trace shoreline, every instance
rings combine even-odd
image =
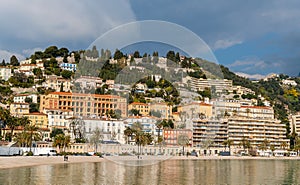
[[[90,163],[107,161],[116,162],[118,161],[108,160],[110,159],[101,158],[97,156],[68,156],[68,161],[64,161],[63,156],[48,156],[50,157],[44,156],[6,156],[8,157],[0,156],[0,170],[5,169],[25,167],[44,165],[50,165],[70,163]],[[185,156],[171,156],[165,160],[300,160],[300,157],[263,157],[257,156],[259,157],[243,156],[202,156],[198,157],[192,156],[187,157]],[[132,156],[115,156],[115,159],[118,159],[122,161],[148,160],[152,160],[146,156],[143,156],[143,159],[138,159]],[[153,156],[150,157],[153,158]]]

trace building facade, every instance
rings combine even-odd
[[[145,103],[135,102],[132,103],[128,105],[128,109],[129,111],[133,109],[138,110],[140,114],[140,115],[144,116],[148,116],[150,113],[150,105]]]
[[[111,95],[86,94],[75,93],[61,92],[54,92],[47,95],[41,95],[40,108],[41,111],[46,108],[51,109],[69,110],[73,110],[75,116],[98,117],[109,116],[108,114],[112,111],[118,112],[119,109],[121,117],[127,117],[127,99],[119,96]]]

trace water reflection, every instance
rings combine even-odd
[[[296,160],[167,160],[155,165],[147,166],[126,166],[107,161],[96,163],[88,163],[49,165],[30,167],[7,169],[0,170],[0,180],[1,184],[300,184],[298,178],[300,174],[300,162]]]

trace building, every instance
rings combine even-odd
[[[25,114],[29,114],[29,103],[11,103],[10,106],[10,111],[11,115],[16,116],[18,117],[23,115]]]
[[[97,88],[101,87],[102,83],[103,83],[101,78],[97,77],[89,76],[82,76],[80,77],[76,79],[75,78],[75,83],[76,89],[79,88],[81,90],[85,90],[85,89],[89,90],[93,89],[95,90]],[[80,91],[75,91],[78,92]]]
[[[300,114],[298,113],[299,114],[291,115],[290,117],[290,121],[291,133],[295,132],[299,137],[300,133]]]
[[[212,106],[213,105],[202,102],[195,102],[191,103],[178,106],[178,112],[182,114],[185,118],[185,120],[188,119],[196,119],[201,117],[210,118],[212,117]]]
[[[128,105],[128,109],[129,111],[133,109],[134,109],[139,111],[140,115],[145,116],[149,116],[150,112],[150,105],[145,103],[135,102],[132,103]]]
[[[222,120],[202,119],[196,119],[198,120],[193,120],[193,146],[196,147],[208,148],[211,147],[219,147],[223,146],[223,142],[228,138],[227,130],[228,132],[228,125],[226,121]]]
[[[272,144],[275,148],[279,148],[284,141],[289,146],[289,139],[286,138],[286,129],[284,124],[281,124],[279,120],[271,119],[264,119],[244,117],[229,117],[227,122],[228,126],[228,139],[232,141],[234,146],[240,145],[243,140],[249,141],[252,147],[258,147],[265,140],[270,141],[270,147]]]
[[[77,64],[69,63],[62,63],[61,62],[60,67],[62,70],[66,70],[74,72],[77,70]]]
[[[86,94],[75,93],[63,92],[54,92],[47,95],[41,95],[40,106],[40,110],[43,111],[43,109],[52,109],[69,110],[73,110],[75,116],[97,117],[101,117],[108,116],[111,111],[115,111],[116,114],[119,110],[122,117],[127,117],[127,99],[119,96],[111,95]]]
[[[11,68],[2,66],[0,66],[0,79],[7,81],[12,75],[13,77],[12,71],[11,73]]]
[[[187,146],[191,146],[192,144],[192,139],[193,137],[192,130],[188,129],[165,129],[163,130],[163,134],[164,144],[167,146],[181,146],[179,145]],[[182,138],[186,140],[182,141],[179,141],[181,137],[181,136],[185,136],[187,138]]]
[[[238,109],[237,113],[239,116],[246,117],[262,119],[274,119],[274,111],[272,107],[258,106],[242,106]]]
[[[146,116],[131,116],[124,120],[125,125],[130,127],[135,123],[140,123],[142,127],[142,131],[145,133],[151,134],[154,138],[154,141],[158,141],[157,140],[158,135],[162,136],[162,129],[158,129],[156,125],[158,120],[156,117]]]
[[[74,115],[73,116],[73,112],[70,110],[51,109],[45,109],[44,108],[43,113],[47,115],[48,121],[47,119],[48,126],[46,126],[52,129],[53,128],[60,128],[62,129],[69,128],[69,124]]]
[[[49,76],[46,80],[43,86],[47,88],[48,89],[53,89],[57,92],[63,91],[66,92],[70,92],[72,87],[72,84],[70,80],[68,79],[64,79],[64,78],[53,75],[51,76]]]
[[[233,86],[233,89],[232,89],[234,93],[239,94],[237,95],[248,94],[254,94],[256,93],[252,90],[248,88],[246,88],[242,86]]]
[[[84,127],[85,133],[87,138],[91,138],[93,134],[93,131],[97,128],[99,128],[101,132],[102,137],[101,140],[106,141],[116,141],[122,144],[126,143],[125,142],[124,133],[125,128],[124,121],[120,120],[108,119],[88,118],[85,118],[81,120],[85,121],[84,122]]]
[[[32,112],[34,113],[24,114],[25,117],[29,117],[28,118],[31,122],[31,124],[36,126],[40,128],[48,128],[48,118],[47,114],[42,113],[38,112]]]
[[[160,103],[154,103],[150,104],[150,109],[151,115],[156,116],[157,116],[156,113],[158,113],[161,118],[164,119],[171,119],[172,117],[172,106],[167,104],[167,103],[162,102]]]
[[[33,103],[37,103],[37,97],[39,97],[35,94],[17,94],[19,95],[15,95],[14,98],[14,103],[26,103],[25,100],[27,98],[31,98]]]
[[[233,92],[233,89],[232,80],[222,79],[204,79],[200,78],[200,79],[192,77],[189,79],[191,87],[194,91],[203,91],[207,88],[209,88],[212,90],[214,89],[216,93]]]
[[[285,86],[286,85],[296,86],[298,84],[293,80],[286,79],[282,80],[282,82]]]

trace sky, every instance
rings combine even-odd
[[[31,55],[34,51],[43,50],[49,46],[67,47],[70,51],[74,50],[85,49],[98,38],[107,32],[121,25],[136,21],[155,20],[171,22],[183,27],[194,33],[206,43],[212,51],[220,64],[227,66],[233,71],[253,75],[257,74],[264,75],[271,73],[284,73],[296,77],[300,71],[300,23],[300,1],[296,0],[254,0],[249,2],[236,0],[191,0],[187,1],[179,0],[113,0],[109,1],[101,0],[55,0],[49,1],[27,0],[1,0],[0,21],[1,25],[0,34],[0,60],[4,59],[8,61],[11,55],[15,55],[21,60]],[[112,39],[111,43],[117,41]]]

